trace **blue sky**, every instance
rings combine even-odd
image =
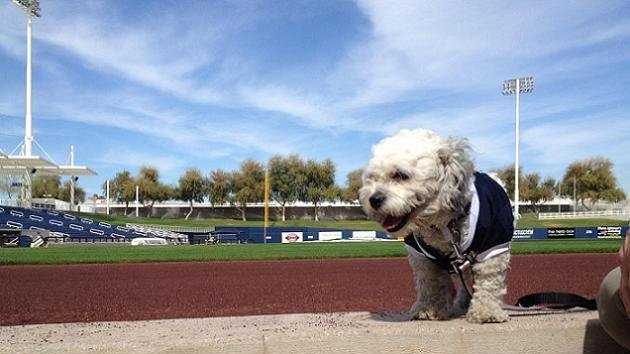
[[[479,170],[487,170],[513,163],[514,98],[500,95],[500,82],[516,76],[535,75],[535,92],[522,98],[521,162],[524,169],[559,178],[570,161],[597,155],[610,158],[623,188],[630,193],[630,94],[630,4],[626,1],[486,1],[482,2],[416,1],[60,1],[40,0],[43,17],[34,23],[33,111],[35,138],[59,164],[65,162],[70,143],[76,146],[78,163],[92,167],[100,175],[79,180],[89,193],[100,193],[101,182],[123,168],[135,172],[143,163],[159,167],[166,182],[174,183],[187,167],[196,166],[207,172],[215,168],[235,169],[245,157],[265,160],[274,154],[297,153],[309,158],[331,158],[338,164],[338,183],[344,183],[346,173],[367,163],[373,143],[403,128],[427,127],[445,135],[467,136],[473,145]],[[6,0],[0,6],[0,148],[9,152],[23,138],[25,19],[19,9]]]

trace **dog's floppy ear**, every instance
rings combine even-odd
[[[469,154],[470,146],[467,140],[458,138],[448,137],[438,149],[436,153],[436,162],[438,166],[439,176],[440,192],[438,197],[443,206],[455,212],[463,212],[466,205],[466,198],[462,198],[468,193],[470,179],[474,171],[474,167]]]

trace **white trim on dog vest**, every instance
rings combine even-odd
[[[482,262],[491,258],[510,251],[510,242],[502,244],[493,247],[477,255],[475,258],[478,262]]]
[[[474,176],[471,182],[470,188],[472,196],[469,213],[468,232],[462,239],[460,242],[460,249],[464,252],[466,252],[473,242],[478,219],[480,206],[478,193],[474,183]],[[478,262],[482,262],[493,257],[497,256],[510,250],[510,242],[497,245],[477,255],[475,258]]]
[[[504,189],[495,181],[485,174],[477,172],[471,182],[470,190],[472,195],[468,218],[468,230],[463,235],[457,246],[463,254],[473,254],[476,262],[481,262],[509,251],[513,232],[513,221],[510,203]],[[408,249],[412,249],[417,253],[439,263],[443,263],[442,259],[438,262],[438,257],[443,257],[439,254],[435,255],[424,247],[413,234],[404,239]]]
[[[475,178],[474,175],[470,182],[470,189],[472,196],[469,213],[468,224],[468,231],[465,236],[461,239],[460,243],[460,247],[463,252],[467,251],[471,244],[472,244],[478,219],[479,215],[479,199],[477,191],[474,182]]]

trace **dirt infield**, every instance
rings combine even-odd
[[[0,325],[75,322],[111,321],[291,313],[315,313],[328,312],[405,310],[413,300],[410,270],[405,258],[369,259],[302,261],[182,263],[123,264],[47,266],[0,266]],[[523,294],[542,290],[569,291],[591,297],[595,295],[600,282],[606,273],[615,266],[616,254],[514,255],[509,277],[507,302],[512,302]]]

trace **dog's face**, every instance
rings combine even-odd
[[[468,156],[468,143],[462,139],[445,139],[430,131],[419,129],[417,130],[403,130],[391,137],[385,138],[372,148],[373,155],[363,175],[363,186],[359,193],[361,204],[369,217],[379,222],[388,233],[394,237],[404,236],[413,231],[415,223],[437,223],[460,208],[462,202],[458,200],[468,189],[468,183],[473,172],[473,166]]]

